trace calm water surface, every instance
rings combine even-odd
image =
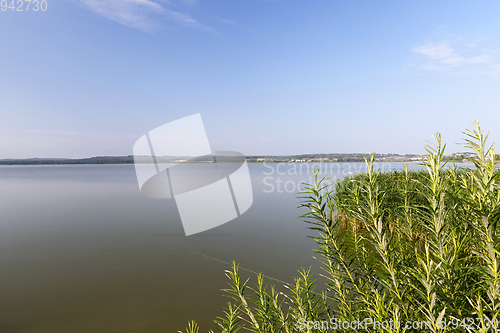
[[[0,332],[100,333],[151,332],[175,332],[184,329],[188,320],[197,319],[204,333],[211,327],[211,320],[220,315],[227,299],[220,290],[228,285],[223,271],[230,267],[223,262],[237,261],[246,269],[257,271],[281,280],[290,281],[300,267],[318,267],[312,257],[314,242],[306,236],[312,234],[299,219],[298,201],[295,197],[300,181],[310,179],[312,164],[249,164],[254,196],[253,206],[238,219],[206,232],[186,238],[174,201],[167,199],[149,199],[139,193],[133,165],[14,166],[0,166]],[[363,172],[363,164],[359,163],[315,164],[335,178],[342,178],[350,172]],[[402,169],[402,163],[380,164],[383,170]],[[414,163],[410,167],[420,168]]]

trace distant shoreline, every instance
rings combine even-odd
[[[364,162],[364,158],[370,157],[370,154],[357,154],[311,154],[280,156],[246,156],[247,162],[252,163],[323,163],[346,162]],[[96,165],[103,164],[134,164],[134,159],[133,155],[127,156],[101,156],[77,159],[53,158],[8,159],[0,159],[0,165],[75,165],[92,164]],[[422,162],[423,156],[411,154],[402,155],[394,154],[376,154],[375,158],[377,162]],[[171,159],[171,163],[213,163],[213,159],[205,157],[192,159],[188,160],[184,157],[179,157],[179,159]],[[452,161],[459,162],[463,162],[463,156],[455,156]]]

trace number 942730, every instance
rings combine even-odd
[[[9,0],[11,1],[5,0],[0,0],[0,7],[1,11],[47,11],[47,0]]]

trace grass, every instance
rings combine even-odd
[[[493,147],[486,144],[487,136],[482,132],[478,122],[473,122],[474,128],[465,132],[464,145],[475,168],[460,169],[443,160],[445,149],[439,134],[435,135],[436,143],[426,145],[425,171],[413,171],[406,168],[402,171],[383,173],[374,170],[374,154],[366,162],[369,172],[340,180],[332,189],[327,184],[328,178],[316,172],[313,181],[300,193],[301,205],[309,210],[302,217],[317,234],[317,257],[323,266],[316,282],[310,271],[302,269],[293,284],[287,285],[288,293],[280,293],[267,284],[263,274],[257,274],[256,284],[251,285],[240,277],[238,264],[234,264],[226,273],[231,285],[224,291],[232,298],[223,315],[214,321],[214,331],[227,333],[240,331],[255,332],[339,332],[327,323],[352,322],[366,318],[381,322],[391,321],[402,325],[387,327],[366,324],[358,332],[403,332],[413,330],[404,326],[407,321],[425,323],[421,332],[495,332],[500,330],[500,247],[498,227],[500,216],[500,192],[497,156]],[[191,322],[185,332],[195,333],[200,330],[195,322]]]

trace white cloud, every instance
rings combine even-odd
[[[111,20],[130,27],[141,29],[147,31],[152,31],[157,29],[160,25],[160,18],[165,18],[185,26],[199,28],[206,30],[212,30],[188,15],[173,11],[157,2],[150,0],[79,0],[89,9]],[[157,0],[167,4],[170,2],[162,0]],[[193,4],[195,3],[191,0],[186,0]]]
[[[166,16],[171,20],[185,26],[198,28],[209,31],[213,31],[214,30],[208,27],[207,27],[191,17],[187,15],[177,12],[169,10],[167,10]]]
[[[480,47],[481,43],[485,41],[486,37],[475,41],[463,41],[463,38],[458,38],[455,40],[447,40],[428,43],[412,48],[411,51],[421,56],[418,62],[410,64],[410,68],[414,70],[419,70],[461,73],[468,73],[466,74],[477,73],[490,74],[497,71],[491,71],[496,69],[495,56],[498,52]]]
[[[421,54],[430,59],[435,59],[445,64],[456,65],[462,64],[465,59],[457,55],[454,50],[450,47],[448,42],[445,41],[437,43],[430,43],[420,46],[416,47],[412,49],[413,52]]]
[[[122,24],[128,26],[145,30],[150,30],[155,27],[155,23],[151,19],[152,15],[163,13],[163,8],[158,4],[149,0],[80,0],[84,5],[91,10],[107,18]]]

